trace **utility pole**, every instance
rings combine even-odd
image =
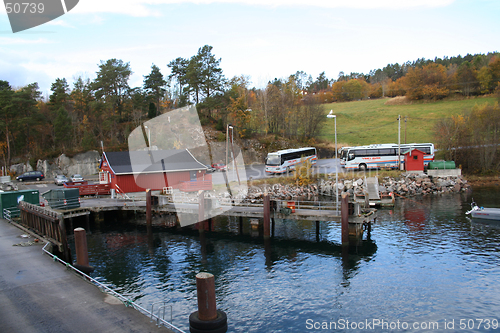
[[[398,169],[401,170],[401,161],[400,157],[401,153],[400,146],[400,130],[401,128],[400,123],[401,117],[402,116],[398,115],[398,148]]]
[[[404,128],[405,132],[405,137],[404,141],[405,145],[407,143],[406,128],[407,116],[405,116],[404,123],[406,124],[404,124],[405,126],[405,130]]]

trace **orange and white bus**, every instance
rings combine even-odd
[[[414,143],[410,144],[401,144],[399,155],[398,152],[398,144],[380,144],[365,146],[349,147],[341,156],[342,159],[341,164],[346,169],[358,169],[362,170],[384,168],[398,168],[398,154],[400,157],[400,163],[404,165],[404,158],[403,154],[410,149],[418,149],[424,153],[424,165],[427,166],[429,162],[434,160],[435,149],[433,143]]]
[[[305,162],[306,161],[310,161],[311,165],[315,165],[317,161],[317,157],[316,148],[312,147],[303,148],[282,150],[268,154],[265,161],[265,172],[268,174],[276,174],[288,172],[295,169],[297,165]]]

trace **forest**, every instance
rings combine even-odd
[[[291,138],[306,144],[318,136],[326,119],[322,104],[388,97],[404,96],[410,101],[433,101],[459,96],[464,98],[500,92],[500,53],[492,53],[430,59],[420,59],[402,64],[389,64],[381,69],[372,70],[368,74],[339,72],[337,79],[329,79],[323,71],[316,79],[301,70],[284,78],[274,78],[263,88],[250,87],[250,77],[244,76],[226,78],[220,66],[222,60],[214,55],[212,46],[204,45],[190,58],[177,58],[168,62],[169,74],[163,74],[155,63],[144,77],[143,86],[129,87],[129,78],[133,72],[129,63],[119,59],[100,60],[94,80],[77,77],[71,88],[66,78],[57,78],[51,85],[51,95],[44,99],[36,82],[23,87],[13,87],[6,81],[0,80],[0,149],[3,165],[8,166],[14,161],[56,157],[62,153],[69,154],[100,148],[102,142],[108,150],[126,150],[128,133],[145,121],[173,109],[191,104],[196,104],[202,125],[211,126],[223,132],[229,123],[236,127],[240,137],[248,138],[269,135]],[[457,122],[442,120],[439,130],[459,132]],[[448,146],[454,143],[442,142]]]

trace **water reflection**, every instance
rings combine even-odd
[[[339,246],[340,224],[336,222],[322,222],[317,226],[315,222],[276,221],[274,239],[264,241],[258,228],[253,230],[248,221],[243,222],[238,218],[214,220],[210,229],[224,232],[174,231],[158,228],[149,229],[125,223],[125,219],[98,221],[88,238],[90,263],[95,269],[94,276],[146,307],[156,301],[169,300],[173,302],[174,324],[188,331],[188,314],[196,310],[195,274],[206,270],[216,276],[217,305],[228,314],[229,332],[307,332],[306,320],[332,322],[343,318],[353,321],[380,319],[412,322],[433,320],[443,325],[446,320],[465,318],[493,318],[500,309],[500,296],[496,282],[500,276],[500,225],[492,222],[471,221],[464,217],[473,194],[455,195],[432,196],[399,200],[395,208],[380,210],[370,241],[366,238],[344,250]],[[475,191],[473,197],[483,199],[485,205],[493,206],[496,192]]]

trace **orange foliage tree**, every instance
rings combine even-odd
[[[403,81],[406,89],[406,97],[411,100],[429,99],[436,100],[446,97],[449,93],[448,80],[447,81],[446,69],[443,65],[431,63],[422,67],[410,68]]]

